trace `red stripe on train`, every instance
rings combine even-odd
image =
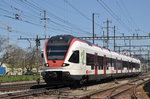
[[[64,62],[64,60],[55,60],[51,61],[52,60],[48,61],[49,67],[62,67],[62,65]]]

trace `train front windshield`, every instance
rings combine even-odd
[[[64,60],[65,57],[68,49],[69,48],[69,44],[67,39],[60,39],[62,40],[58,39],[53,39],[55,40],[49,40],[47,46],[46,50],[47,52],[47,56],[48,60]]]
[[[67,52],[68,46],[56,45],[58,46],[47,46],[47,52],[48,60],[64,60],[65,56]]]

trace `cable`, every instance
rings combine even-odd
[[[133,19],[131,15],[127,9],[123,1],[121,0],[121,2],[126,12],[130,19],[133,23],[136,28],[138,29],[138,26]]]
[[[132,28],[133,28],[132,23],[132,22],[128,17],[129,15],[125,13],[124,9],[123,8],[118,1],[116,1],[117,7],[119,7],[120,12],[124,15],[122,16],[125,16],[126,19],[128,23],[129,23]]]
[[[4,11],[10,14],[10,13],[14,15],[16,14],[14,13],[13,13],[7,10],[0,8],[0,10]],[[19,16],[26,18],[27,17],[31,19],[31,17],[27,15],[26,15],[23,13]],[[64,27],[65,26],[58,23],[53,21],[52,21],[50,22],[54,22],[53,23],[58,25],[58,24]],[[17,8],[11,5],[8,5],[12,8],[13,8],[20,9],[18,8]],[[41,17],[37,16],[34,18],[38,18],[41,19],[39,18]],[[20,11],[23,12],[24,12],[25,11]],[[7,4],[6,1],[5,3]]]
[[[63,22],[65,24],[74,28],[73,28],[85,33],[90,33],[91,32],[85,31],[75,25],[71,23],[69,21],[67,21],[57,16],[56,15],[49,11],[47,11],[48,13],[46,13],[52,17],[58,20],[59,21]],[[25,1],[28,2],[28,4],[31,4],[29,6],[33,7],[34,9],[41,10],[43,11],[44,9],[42,9],[42,7],[39,8],[38,6],[36,6],[38,4],[34,2],[35,4],[30,3],[29,1]],[[33,2],[32,0],[31,1]],[[35,4],[36,4],[36,5]],[[37,7],[37,8],[36,7]]]
[[[97,0],[98,4],[102,6],[115,20],[119,23],[126,29],[129,31],[132,31],[132,29],[131,29],[121,20],[122,19],[118,17],[106,4],[101,0],[101,2],[98,0]]]
[[[75,7],[67,0],[64,0],[65,2],[66,3],[77,12],[82,16],[88,20],[91,21],[93,21],[88,17]],[[99,24],[95,22],[95,24],[101,27],[101,28],[103,27]]]
[[[25,3],[35,9],[34,9],[39,11],[39,10],[43,10],[37,6],[32,4],[33,3],[22,1],[21,2]],[[22,13],[20,13],[21,15],[20,16],[21,16],[21,18],[29,18],[29,19],[33,19],[33,18],[31,18],[30,16],[28,16],[28,14],[27,15],[23,13],[24,11],[21,10]],[[65,27],[64,29],[66,29],[66,27],[68,28],[67,26],[61,24],[53,21],[53,20],[52,23],[57,24],[57,25],[61,25],[61,26]],[[12,12],[3,9],[6,12],[10,14],[11,13],[12,15],[15,15],[15,13],[12,13]],[[82,29],[80,29],[77,26],[76,29],[80,30],[80,31],[88,33],[87,31],[84,31]],[[11,8],[15,8],[20,10],[20,9],[9,4],[9,5]],[[64,20],[63,21],[64,23],[66,23],[66,21],[64,22]],[[56,20],[56,16],[54,16]],[[60,19],[62,21],[60,18],[57,18],[57,19]],[[17,4],[18,2],[15,1]],[[5,17],[8,17],[8,16],[5,16]],[[69,24],[69,26],[72,24]],[[67,29],[68,31],[69,29]],[[6,2],[5,2],[6,3]],[[8,3],[7,3],[8,4]],[[20,4],[20,3],[19,3]],[[12,17],[11,18],[12,18]],[[28,22],[29,23],[29,22]],[[70,27],[69,27],[70,28]],[[54,29],[54,28],[53,28]],[[56,29],[55,30],[56,30]],[[58,29],[57,29],[58,30]],[[72,30],[71,30],[72,31]],[[66,31],[65,31],[66,32]]]

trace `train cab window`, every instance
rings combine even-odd
[[[79,51],[77,50],[73,52],[69,60],[69,62],[75,63],[79,63]]]
[[[67,52],[67,50],[69,46],[67,45],[59,45],[55,44],[57,45],[47,45],[46,52],[47,50],[47,56],[48,60],[64,60],[65,56]]]

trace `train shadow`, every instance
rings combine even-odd
[[[43,88],[48,90],[51,89],[55,89],[67,87],[68,86],[66,86],[62,84],[40,84],[38,85],[34,85],[29,88],[32,89],[42,89]]]
[[[149,82],[145,84],[143,88],[149,98],[150,98],[150,80]]]

